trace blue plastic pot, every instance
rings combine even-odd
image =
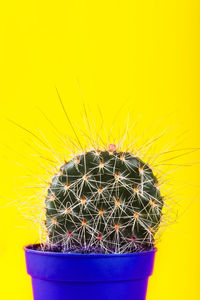
[[[145,300],[148,281],[148,277],[152,274],[156,249],[150,251],[138,253],[116,254],[75,254],[36,251],[25,247],[25,251],[27,270],[28,274],[32,276],[32,283],[34,300]]]

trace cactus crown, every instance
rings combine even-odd
[[[157,178],[154,175],[150,167],[140,159],[129,152],[121,152],[117,151],[115,145],[111,144],[107,150],[91,150],[75,157],[70,161],[61,166],[60,171],[54,176],[48,189],[48,193],[46,199],[46,227],[48,231],[48,239],[49,245],[60,249],[64,252],[74,251],[84,253],[92,252],[101,253],[123,253],[149,250],[153,247],[155,234],[158,229],[161,218],[161,212],[163,205],[163,200],[159,190]]]

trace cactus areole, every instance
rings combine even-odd
[[[159,226],[163,204],[163,200],[159,190],[157,178],[154,175],[150,167],[139,158],[133,155],[129,152],[118,152],[115,145],[111,144],[106,151],[92,150],[76,156],[71,160],[62,165],[59,172],[53,178],[48,189],[48,193],[46,199],[46,226],[48,233],[48,246],[56,251],[66,252],[93,253],[122,253],[144,251],[152,249],[154,242],[154,236]]]
[[[119,152],[112,143],[105,151],[92,150],[78,155],[61,166],[60,171],[53,178],[49,186],[45,202],[46,208],[46,216],[45,223],[48,235],[47,243],[43,245],[30,245],[25,248],[27,271],[32,278],[34,300],[63,300],[67,299],[76,300],[103,300],[146,300],[148,277],[152,274],[155,254],[154,239],[160,223],[163,200],[160,193],[157,180],[150,167],[137,157],[128,152]]]

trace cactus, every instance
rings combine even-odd
[[[117,151],[116,146],[112,144],[105,150],[92,150],[76,156],[73,159],[61,166],[60,171],[53,178],[48,190],[47,196],[45,201],[46,207],[46,219],[45,223],[48,234],[48,245],[53,249],[59,249],[63,252],[98,253],[123,253],[149,250],[154,246],[155,238],[155,234],[158,229],[161,219],[163,203],[163,199],[160,193],[157,179],[154,175],[150,167],[139,158],[128,152]]]

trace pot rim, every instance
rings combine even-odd
[[[40,245],[38,244],[29,244],[23,247],[23,248],[26,253],[32,253],[40,255],[53,256],[64,256],[78,258],[83,258],[87,257],[96,258],[106,258],[121,257],[125,257],[144,256],[151,254],[149,253],[153,253],[157,252],[157,248],[155,246],[152,250],[146,251],[137,252],[123,253],[109,254],[87,253],[73,253],[46,251],[30,249],[29,247],[33,246],[34,245]]]

